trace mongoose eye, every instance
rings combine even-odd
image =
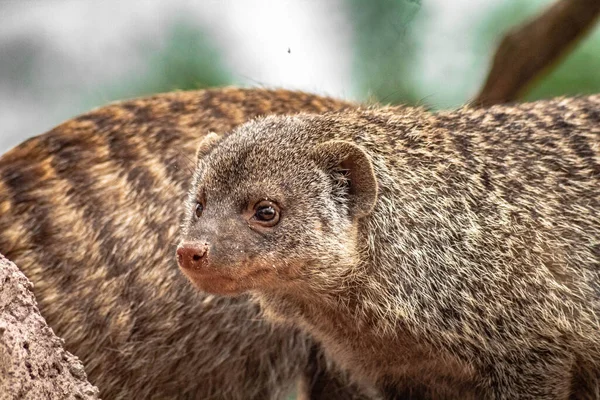
[[[203,205],[199,202],[197,202],[195,208],[195,214],[197,218],[200,218],[203,212]]]
[[[257,219],[263,221],[269,221],[276,217],[276,212],[274,208],[270,206],[263,206],[257,210],[255,216],[256,214]]]
[[[279,219],[279,210],[277,206],[273,203],[268,201],[261,201],[255,206],[255,210],[254,219],[262,225],[265,226],[273,226],[278,223]]]

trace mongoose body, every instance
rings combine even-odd
[[[537,399],[600,398],[600,95],[480,109],[468,109],[434,114],[411,108],[360,109],[316,115],[272,116],[255,120],[199,146],[197,170],[189,194],[183,239],[176,252],[181,268],[193,283],[205,291],[231,295],[252,292],[271,317],[304,328],[321,341],[328,354],[360,380],[380,386],[392,395],[440,398]]]
[[[292,113],[302,111],[319,112],[350,107],[348,103],[303,93],[280,90],[246,90],[230,88],[203,91],[171,93],[109,105],[69,121],[47,133],[29,140],[0,157],[0,252],[17,264],[34,283],[34,290],[42,312],[52,329],[66,340],[66,348],[82,359],[89,377],[105,399],[265,399],[282,398],[293,389],[296,381],[307,373],[307,396],[313,395],[310,390],[329,392],[339,383],[339,397],[352,396],[343,381],[329,380],[317,347],[296,329],[275,327],[261,319],[259,308],[243,298],[231,299],[197,293],[185,280],[172,256],[176,243],[186,183],[192,175],[194,153],[198,142],[210,131],[222,133],[258,115]],[[324,378],[313,387],[310,379]]]

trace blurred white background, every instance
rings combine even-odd
[[[0,0],[0,154],[27,138],[44,132],[66,119],[114,100],[164,91],[229,84],[297,89],[362,101],[370,97],[386,102],[424,103],[436,108],[456,107],[473,96],[484,78],[489,60],[502,33],[512,25],[537,12],[550,1],[538,0],[391,0],[369,2],[357,0],[236,0],[222,1],[160,0],[154,1]],[[587,45],[594,61],[598,62],[597,45]],[[590,42],[598,44],[596,31]]]

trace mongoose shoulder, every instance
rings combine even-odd
[[[0,157],[0,252],[16,263],[34,283],[36,296],[43,314],[54,331],[66,340],[66,348],[82,359],[92,382],[98,386],[105,399],[190,399],[194,398],[259,399],[282,398],[307,369],[310,390],[310,379],[321,379],[316,390],[340,388],[339,396],[353,396],[344,382],[328,377],[317,347],[303,335],[291,328],[275,328],[261,320],[259,308],[243,298],[233,299],[201,294],[189,288],[172,257],[179,227],[184,186],[192,175],[192,161],[197,144],[209,131],[221,133],[259,115],[330,111],[351,107],[349,103],[293,91],[225,88],[205,91],[171,93],[112,104],[68,121],[47,133],[29,140]]]
[[[244,124],[210,144],[199,145],[197,168],[187,202],[184,232],[177,254],[181,268],[195,285],[209,292],[233,295],[251,292],[270,315],[302,327],[321,341],[329,355],[351,371],[355,377],[402,396],[410,388],[432,398],[549,399],[600,397],[600,95],[432,114],[412,108],[356,109],[319,115],[270,116]]]

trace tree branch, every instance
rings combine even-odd
[[[529,88],[534,80],[549,70],[551,65],[568,52],[592,28],[600,13],[600,0],[559,0],[537,17],[513,29],[506,34],[499,46],[494,57],[490,71],[483,87],[472,103],[479,106],[485,106],[512,101]]]

